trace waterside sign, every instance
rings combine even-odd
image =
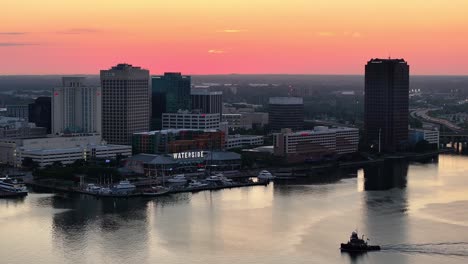
[[[174,159],[184,159],[199,158],[203,158],[204,156],[204,155],[203,151],[196,151],[194,152],[188,152],[174,153],[172,154]]]

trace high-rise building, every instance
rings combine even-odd
[[[394,152],[405,148],[408,141],[409,85],[409,65],[402,59],[371,59],[365,67],[365,88],[364,121],[365,139],[368,144],[382,151],[389,152]]]
[[[190,96],[191,86],[191,77],[181,75],[181,73],[165,73],[161,76],[152,76],[152,128],[157,129],[161,128],[161,123],[162,113],[174,113],[180,110],[191,110],[191,100]]]
[[[71,133],[101,133],[101,114],[102,110],[101,99],[101,87],[86,86],[84,77],[62,77],[62,86],[53,89],[52,98],[52,134]]]
[[[39,98],[35,99],[34,103],[29,104],[28,108],[29,108],[28,115],[29,113],[29,122],[35,123],[36,127],[42,127],[46,128],[48,134],[52,133],[51,132],[51,118],[52,114],[51,107],[52,109],[51,102],[51,97],[37,97]]]
[[[112,144],[131,145],[133,133],[149,131],[150,117],[150,104],[149,71],[144,69],[127,64],[120,64],[108,70],[101,70],[100,74],[102,91],[102,131],[103,139]]]
[[[304,111],[303,98],[297,97],[273,97],[269,99],[269,124],[272,131],[279,131],[284,128],[289,128],[293,130],[300,130],[303,128],[304,120]]]
[[[191,93],[192,111],[197,111],[201,113],[206,113],[210,114],[217,113],[222,117],[223,102],[222,101],[222,91],[210,91],[207,89],[199,88],[195,88],[197,89],[192,89]]]

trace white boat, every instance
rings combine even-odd
[[[257,178],[261,180],[272,180],[276,177],[274,176],[273,176],[270,172],[266,170],[262,170],[258,175]]]
[[[142,195],[145,196],[158,196],[163,195],[169,193],[170,189],[163,186],[153,186],[153,187],[143,190]]]
[[[188,187],[191,188],[199,188],[208,186],[210,184],[199,182],[201,181],[192,180],[194,181],[190,182]]]
[[[15,179],[11,179],[7,176],[4,178],[0,178],[0,189],[10,192],[22,194],[27,194],[28,192],[27,188],[24,184],[20,183]]]
[[[167,180],[167,182],[175,184],[183,184],[187,183],[187,178],[182,174],[178,174],[180,175],[175,175],[175,176]]]
[[[121,181],[116,185],[112,188],[112,192],[115,193],[129,193],[135,190],[136,188],[136,186],[132,184],[127,180],[122,180],[124,181]]]
[[[86,188],[84,189],[88,192],[95,193],[99,193],[101,191],[101,187],[100,187],[96,185],[91,183],[92,184],[87,184]]]
[[[212,175],[204,179],[208,182],[220,183],[227,184],[232,184],[232,180],[227,178],[221,173],[216,173],[218,174]]]

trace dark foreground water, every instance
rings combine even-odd
[[[406,165],[401,163],[389,164],[383,168],[376,168],[358,172],[358,178],[344,179],[334,183],[314,185],[275,185],[189,194],[182,194],[156,199],[97,200],[92,197],[33,193],[23,200],[0,200],[0,263],[35,263],[139,263],[283,263],[468,263],[468,157],[440,156],[439,163]],[[350,232],[356,228],[370,237],[372,243],[383,245],[383,251],[354,256],[340,253],[338,244],[347,240]]]

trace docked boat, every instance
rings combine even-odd
[[[8,192],[26,195],[28,192],[27,188],[23,183],[19,183],[16,179],[12,179],[7,176],[4,178],[0,178],[0,189]]]
[[[347,243],[341,243],[340,247],[341,251],[352,252],[360,252],[373,251],[377,251],[381,249],[379,245],[368,245],[367,241],[365,240],[363,235],[360,239],[357,232],[352,232],[350,239]]]
[[[122,180],[124,181],[121,181],[116,185],[112,188],[112,193],[113,193],[123,194],[121,193],[127,194],[133,192],[136,188],[136,186],[132,184],[127,180]]]
[[[188,187],[191,188],[200,188],[208,186],[210,184],[200,182],[200,181],[193,180],[193,181],[189,183]]]
[[[212,183],[218,183],[222,184],[229,185],[233,183],[232,179],[229,179],[224,176],[225,175],[221,173],[217,173],[214,175],[212,175],[206,178],[205,181]]]
[[[99,193],[101,191],[101,187],[98,186],[94,184],[90,183],[89,185],[88,183],[85,189],[86,192],[95,193]]]
[[[153,186],[153,187],[146,189],[143,190],[142,193],[143,196],[151,196],[149,197],[160,196],[169,193],[170,189],[162,186]]]
[[[180,175],[175,175],[175,176],[167,180],[167,182],[174,184],[183,184],[187,183],[188,180],[187,179],[184,174],[178,174]]]
[[[257,178],[260,180],[272,180],[276,177],[274,176],[270,173],[270,172],[266,170],[262,170],[258,175]]]

